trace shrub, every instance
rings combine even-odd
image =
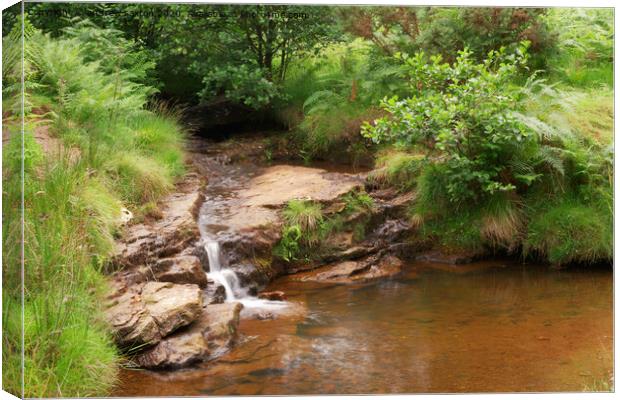
[[[374,125],[364,124],[363,134],[377,143],[387,142],[422,151],[426,156],[426,162],[442,163],[447,171],[447,187],[450,199],[453,203],[480,199],[495,193],[515,190],[517,181],[525,179],[510,169],[510,162],[517,148],[534,139],[526,128],[510,111],[517,107],[517,92],[509,86],[509,80],[514,77],[518,66],[525,61],[524,48],[514,55],[506,56],[503,51],[489,53],[489,58],[479,65],[473,62],[469,51],[460,52],[454,65],[443,63],[438,55],[428,59],[422,52],[414,56],[398,55],[408,68],[411,97],[400,101],[397,97],[382,100],[381,106],[391,115],[374,121]]]

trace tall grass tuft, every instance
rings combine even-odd
[[[116,380],[119,356],[102,313],[107,283],[101,272],[114,250],[114,238],[119,232],[121,207],[128,207],[138,211],[145,203],[154,203],[172,188],[175,180],[185,172],[183,151],[184,131],[179,124],[177,110],[165,110],[163,105],[149,105],[149,96],[156,90],[143,84],[148,68],[143,59],[129,54],[120,60],[118,50],[132,52],[132,46],[115,32],[105,31],[99,37],[95,26],[84,24],[55,39],[29,28],[29,40],[25,43],[28,68],[26,91],[28,98],[47,103],[45,116],[33,106],[26,109],[27,130],[25,134],[25,225],[25,301],[24,340],[26,397],[79,397],[108,395]],[[11,134],[11,141],[4,147],[3,170],[3,216],[6,228],[3,232],[3,375],[4,389],[20,394],[21,345],[20,260],[21,136],[19,132],[19,114],[5,115],[3,128]],[[15,68],[3,69],[3,80],[16,83]],[[103,40],[85,45],[94,36]],[[12,97],[20,94],[7,91]]]

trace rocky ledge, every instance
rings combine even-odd
[[[111,290],[106,314],[118,346],[126,353],[132,366],[154,369],[165,368],[179,368],[216,357],[226,352],[237,339],[237,329],[242,305],[238,303],[212,304],[206,289],[208,282],[205,272],[199,258],[193,255],[200,236],[196,222],[198,210],[203,200],[202,189],[203,183],[196,173],[190,173],[177,186],[176,191],[162,200],[160,218],[127,226],[123,241],[118,242],[116,255],[112,261],[116,271],[110,275]]]
[[[230,201],[222,209],[230,210],[228,215],[217,215],[226,226],[226,233],[217,237],[228,266],[237,273],[242,285],[255,294],[277,275],[311,271],[304,279],[334,283],[356,283],[393,276],[400,272],[403,264],[399,257],[412,254],[408,240],[415,228],[405,218],[406,205],[411,201],[411,195],[390,191],[368,191],[372,197],[372,206],[350,212],[350,196],[366,195],[364,174],[333,173],[321,169],[287,165],[261,168],[246,185],[222,201]],[[110,276],[111,287],[107,315],[117,343],[134,366],[154,369],[182,367],[221,356],[237,341],[239,318],[242,307],[241,303],[224,303],[223,289],[207,279],[206,272],[210,267],[197,224],[198,212],[204,201],[204,182],[196,173],[189,173],[174,193],[161,200],[159,218],[127,225],[113,261],[114,272]],[[283,224],[282,211],[292,199],[311,200],[320,204],[326,218],[338,218],[343,228],[330,235],[311,262],[287,262],[274,256],[274,248],[281,239]],[[262,293],[263,298],[280,301],[286,298],[285,292]],[[257,313],[255,318],[270,319],[268,315]]]

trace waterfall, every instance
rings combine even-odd
[[[249,295],[247,290],[241,286],[239,278],[235,272],[222,262],[223,259],[219,243],[214,240],[205,240],[204,247],[208,256],[210,272],[206,273],[208,278],[211,278],[215,283],[223,286],[225,290],[225,302],[230,302],[237,301],[242,303],[246,308],[273,309],[280,309],[287,306],[287,302],[264,300]]]
[[[209,277],[215,282],[223,286],[225,290],[226,297],[226,301],[234,301],[243,298],[247,296],[247,292],[241,288],[240,281],[237,275],[233,270],[223,267],[221,251],[218,241],[207,240],[205,246],[206,251],[208,256],[210,271],[207,275]]]

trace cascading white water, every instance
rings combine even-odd
[[[205,248],[208,256],[210,271],[207,275],[215,282],[223,286],[224,287],[227,301],[234,301],[247,295],[243,289],[241,288],[239,279],[235,272],[227,268],[223,267],[220,247],[218,241],[208,240],[205,245]]]
[[[240,302],[247,308],[257,308],[280,309],[287,306],[287,302],[264,300],[249,295],[246,289],[241,286],[239,278],[235,272],[222,263],[222,256],[220,247],[218,242],[214,240],[206,240],[204,246],[208,256],[210,272],[207,273],[207,277],[211,278],[214,282],[223,286],[225,290],[226,302],[231,302],[236,301]]]

